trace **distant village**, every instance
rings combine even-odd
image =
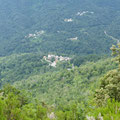
[[[83,16],[89,14],[94,14],[94,12],[88,11],[80,11],[79,13],[78,11],[76,15],[79,16]],[[65,17],[64,22],[72,22],[75,21],[71,18],[66,18]]]
[[[64,19],[65,22],[73,22],[73,19],[71,18],[69,19]]]
[[[68,57],[58,56],[50,54],[48,56],[44,56],[43,59],[48,62],[49,62],[49,66],[56,67],[57,63],[57,62],[62,61],[60,62],[65,61],[70,61],[72,59]]]
[[[35,31],[35,33],[34,34],[30,34],[27,36],[24,37],[27,38],[36,38],[44,34],[46,32],[43,30],[39,31]]]
[[[80,16],[82,16],[88,14],[94,14],[94,12],[86,11],[81,11],[83,12],[79,12],[75,15]]]

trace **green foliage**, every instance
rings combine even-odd
[[[119,73],[117,70],[112,70],[114,71],[111,71],[101,79],[101,84],[100,89],[96,91],[96,96],[95,94],[96,98],[96,99],[98,102],[98,103],[102,104],[100,103],[104,104],[105,101],[109,98],[114,99],[118,101],[120,101],[120,92],[119,91],[120,85],[119,78],[120,80]]]
[[[119,24],[120,18],[120,0],[111,1],[113,0],[84,0],[51,0],[53,1],[45,0],[13,0],[12,2],[7,0],[0,0],[0,44],[0,56],[6,56],[0,58],[0,88],[4,87],[0,91],[0,120],[47,120],[51,119],[60,120],[84,120],[87,112],[88,106],[92,107],[89,115],[95,117],[95,119],[100,119],[97,117],[102,117],[106,120],[112,119],[116,120],[120,118],[119,112],[120,104],[120,68],[115,70],[117,64],[105,57],[101,57],[97,55],[109,53],[109,48],[112,43],[116,43],[120,35],[118,31],[120,28]],[[44,55],[49,53],[60,55],[66,55],[70,56],[74,55],[74,58],[69,62],[58,63],[57,67],[55,68],[50,67],[48,63],[42,59]],[[120,43],[117,47],[113,45],[111,49],[116,61],[120,64]],[[100,87],[96,92],[95,97],[97,105],[91,104],[88,105],[89,101],[93,99],[93,91],[100,86]],[[36,33],[36,31],[44,31],[44,34],[40,34],[36,37],[28,37],[28,35]],[[88,13],[82,16],[77,16],[76,13],[85,11],[88,11],[93,13]],[[68,23],[63,20],[68,19],[70,18],[74,21]],[[2,86],[7,83],[13,84],[16,88],[9,85]],[[77,40],[73,40],[70,38],[77,38]],[[21,89],[21,91],[15,88]]]
[[[4,115],[4,111],[5,107],[4,109],[5,104],[4,101],[2,101],[1,97],[0,100],[0,116],[1,120],[6,120],[5,116]]]
[[[97,90],[95,96],[96,100],[98,104],[98,105],[102,105],[106,103],[106,101],[108,98],[113,99],[115,99],[115,101],[120,101],[120,69],[118,66],[118,69],[113,70],[104,75],[105,76],[101,78],[101,82],[100,89]],[[117,47],[113,45],[111,49],[112,51],[112,55],[116,56],[115,57],[114,60],[118,62],[120,66],[120,45],[118,42],[118,49]]]
[[[64,62],[58,63],[57,67],[55,68],[50,67],[47,62],[42,59],[43,58],[43,54],[39,53],[33,54],[35,53],[30,53],[32,54],[27,54],[13,55],[5,57],[1,57],[0,60],[1,77],[0,84],[1,82],[1,87],[8,82],[15,85],[17,88],[25,90],[29,92],[31,92],[32,96],[31,100],[38,99],[41,101],[44,101],[49,104],[58,104],[62,102],[63,100],[66,104],[72,100],[78,100],[80,101],[84,99],[88,98],[88,96],[91,96],[92,92],[99,84],[98,78],[108,71],[114,68],[116,68],[116,64],[111,61],[109,60],[111,59],[104,59],[104,58],[98,61],[93,58],[95,57],[90,56],[91,60],[89,60],[94,62],[87,62],[82,65],[79,67],[73,66],[72,63],[68,62]],[[7,90],[9,88],[6,88],[6,92]]]
[[[99,77],[106,73],[108,71],[114,68],[116,68],[116,64],[111,61],[108,59],[104,60],[103,58],[103,60],[99,60],[99,61],[95,63],[93,62],[89,62],[85,64],[80,66],[81,67],[76,67],[70,70],[68,70],[65,68],[58,71],[50,72],[48,72],[44,74],[40,74],[31,76],[27,79],[24,79],[16,82],[15,80],[14,85],[15,86],[20,89],[24,89],[31,92],[34,99],[31,99],[34,101],[35,98],[39,99],[39,101],[43,101],[49,104],[55,104],[57,105],[63,103],[68,103],[73,100],[83,101],[84,100],[86,101],[88,98],[88,96],[91,96],[93,92],[99,85]]]
[[[73,103],[66,105],[58,106],[58,109],[56,113],[56,117],[58,117],[58,120],[62,120],[60,119],[65,120],[84,120],[85,118],[85,111],[86,113],[85,106],[86,108],[85,104],[81,103],[74,103],[73,101]]]
[[[40,105],[36,105],[36,107],[34,104],[30,103],[29,104],[27,98],[25,98],[24,93],[9,85],[6,85],[4,89],[1,90],[0,95],[0,116],[1,120],[11,120],[9,119],[14,120],[46,120],[43,118],[47,118],[47,109]],[[25,101],[27,102],[22,102]],[[9,89],[6,89],[7,88]]]
[[[115,63],[109,58],[98,59],[94,59],[94,57],[90,56],[88,61],[83,62],[79,67],[71,65],[74,64],[69,62],[58,63],[57,67],[53,68],[49,67],[48,63],[43,60],[43,55],[37,53],[37,54],[32,53],[28,54],[14,55],[0,58],[1,76],[1,81],[2,85],[8,82],[12,83],[13,85],[22,90],[22,91],[8,85],[3,88],[0,93],[1,97],[1,111],[0,115],[3,120],[13,119],[16,120],[47,120],[51,119],[50,116],[56,120],[84,120],[86,117],[89,100],[93,100],[93,92],[100,84],[99,77],[103,76],[102,78],[101,87],[103,91],[99,90],[97,94],[96,99],[98,97],[97,101],[98,103],[102,102],[102,104],[106,105],[104,101],[106,101],[106,95],[108,99],[109,98],[119,99],[119,91],[117,91],[119,87],[119,77],[117,77],[119,72],[118,70],[114,70],[108,74],[104,76],[103,75],[107,72],[117,67],[117,63]],[[26,71],[32,71],[30,72],[24,72]],[[110,81],[112,85],[109,85]],[[95,106],[92,103],[91,106]],[[9,77],[9,82],[8,80]]]
[[[113,44],[111,48],[112,52],[112,55],[116,57],[115,58],[114,60],[119,63],[119,71],[120,69],[120,43],[118,43],[116,48],[115,44],[114,46]]]
[[[91,118],[89,116],[93,116],[91,117],[96,120],[100,119],[109,120],[119,120],[120,116],[120,43],[118,43],[118,47],[117,48],[114,44],[111,49],[112,51],[112,55],[115,56],[114,60],[118,63],[119,67],[117,69],[110,71],[101,78],[101,82],[100,87],[97,91],[96,89],[95,98],[95,100],[96,104],[92,106],[94,106],[94,107],[87,110],[92,110],[87,113],[90,113],[87,119]]]
[[[9,55],[13,53],[23,53],[40,52],[40,51],[48,53],[50,52],[60,54],[69,54],[69,55],[73,54],[79,55],[84,54],[98,54],[109,53],[109,48],[112,43],[116,43],[116,41],[110,38],[104,34],[104,31],[108,31],[106,32],[116,38],[119,38],[119,24],[120,16],[119,18],[120,10],[120,6],[118,6],[120,2],[117,0],[113,3],[113,0],[101,0],[103,1],[95,0],[90,1],[88,0],[85,1],[81,0],[68,0],[60,2],[59,0],[52,0],[51,2],[48,0],[38,0],[32,1],[34,0],[13,0],[13,2],[6,0],[4,1],[0,0],[0,28],[2,28],[0,31],[0,55]],[[45,30],[45,34],[38,36],[38,38],[30,38],[24,37],[30,34],[34,34],[36,30],[37,31],[42,31],[40,30]],[[94,12],[94,14],[88,13],[82,16],[77,16],[76,13],[85,11]],[[73,22],[65,22],[64,19],[69,19],[69,18],[73,19]],[[70,38],[74,38],[78,36],[78,40],[70,40]]]
[[[23,92],[9,85],[7,85],[1,90],[0,95],[0,119],[3,120],[52,120],[50,119],[59,120],[83,120],[85,117],[85,107],[83,103],[76,103],[74,102],[68,105],[61,105],[56,107],[51,106],[47,106],[45,103],[39,104],[37,100],[35,104],[27,102],[26,103],[22,103],[21,101],[21,97],[23,98],[21,94],[23,94]],[[6,89],[7,88],[9,89]]]
[[[45,73],[51,70],[52,71],[53,69],[49,67],[49,66],[48,62],[44,61],[43,58],[43,54],[39,53],[34,53],[36,54],[31,53],[29,54],[27,54],[13,55],[5,57],[1,57],[0,60],[0,80],[1,78],[0,82],[1,84],[0,86],[3,86],[4,84],[10,82],[8,83],[13,83],[14,81],[18,81],[22,79],[25,79],[32,75],[41,74]]]
[[[110,101],[112,100],[108,100],[105,106],[98,107],[94,107],[93,110],[92,108],[90,112],[89,110],[88,116],[94,116],[92,117],[96,119],[94,120],[99,120],[100,118],[106,120],[119,120],[120,116],[120,109],[119,111],[120,107],[120,102],[118,102],[114,100]]]
[[[79,67],[80,65],[84,64],[89,61],[90,62],[95,62],[101,59],[107,58],[107,56],[93,55],[89,55],[85,56],[74,56],[73,60],[72,58],[70,62],[72,63],[70,64],[74,64],[74,65]]]

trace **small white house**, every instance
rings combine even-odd
[[[71,19],[64,19],[65,22],[72,22],[74,20],[70,18]]]

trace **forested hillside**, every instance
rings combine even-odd
[[[96,62],[95,63],[93,58],[93,60],[90,60],[94,62],[91,62],[88,61],[77,67],[78,66],[72,67],[71,63],[63,62],[59,63],[56,68],[49,66],[48,62],[47,62],[43,60],[43,56],[40,54],[23,54],[21,55],[13,55],[8,57],[4,57],[0,59],[0,64],[1,78],[0,76],[1,82],[1,87],[8,83],[13,84],[17,87],[21,89],[25,89],[29,91],[33,94],[34,98],[36,97],[37,98],[41,101],[42,100],[48,103],[54,103],[55,101],[58,102],[63,100],[67,102],[77,98],[78,99],[80,99],[81,95],[84,96],[83,93],[85,93],[85,97],[90,91],[90,89],[95,89],[99,84],[98,78],[108,71],[112,69],[116,68],[116,64],[109,59],[108,58],[104,58],[101,60],[96,60]],[[79,60],[78,63],[79,65]]]
[[[10,120],[8,119],[15,120],[53,120],[88,120],[90,119],[99,120],[100,118],[106,120],[112,120],[111,117],[117,120],[119,117],[119,109],[120,105],[119,100],[119,67],[117,67],[119,62],[116,63],[115,61],[119,61],[119,52],[120,48],[112,47],[113,55],[118,56],[114,59],[108,58],[103,58],[99,60],[90,60],[94,62],[87,61],[78,67],[76,66],[70,68],[70,62],[66,63],[64,62],[60,63],[56,68],[52,68],[46,63],[48,62],[43,61],[42,55],[38,54],[35,55],[31,54],[13,55],[9,57],[1,57],[1,86],[5,86],[0,90],[0,115],[3,120]],[[14,87],[9,85],[3,85],[6,83],[11,83]],[[118,111],[117,113],[114,111]]]
[[[113,0],[106,0],[102,1],[96,0],[88,1],[90,0],[65,0],[67,1],[52,0],[52,2],[48,0],[18,0],[9,1],[7,0],[0,0],[0,28],[0,55],[8,55],[14,53],[42,52],[49,53],[66,54],[70,55],[75,54],[81,55],[82,54],[91,54],[98,53],[100,54],[109,53],[109,49],[112,43],[116,43],[119,38],[119,27],[120,11],[119,0],[111,1]],[[113,38],[109,37],[113,35]]]
[[[48,72],[43,75],[39,74],[31,76],[27,79],[24,79],[19,81],[15,81],[14,83],[15,87],[17,87],[20,89],[28,90],[32,94],[34,99],[38,99],[41,101],[43,101],[48,104],[57,104],[55,105],[62,104],[66,104],[74,100],[77,101],[84,101],[88,100],[88,96],[91,96],[92,92],[98,87],[100,82],[99,79],[102,75],[103,75],[108,71],[113,69],[116,68],[116,64],[108,59],[104,60],[101,60],[95,63],[91,62],[86,63],[85,65],[81,65],[80,67],[75,67],[74,69],[68,70],[64,68],[59,71],[55,72]]]
[[[120,0],[50,0],[0,0],[0,120],[119,120],[120,118],[120,40],[119,42],[120,36]],[[112,57],[110,55],[112,51]]]

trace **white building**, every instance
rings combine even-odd
[[[55,67],[56,67],[56,63],[57,64],[55,60],[53,63],[52,62],[50,66]]]
[[[65,22],[72,22],[74,20],[70,18],[71,19],[64,19]]]

